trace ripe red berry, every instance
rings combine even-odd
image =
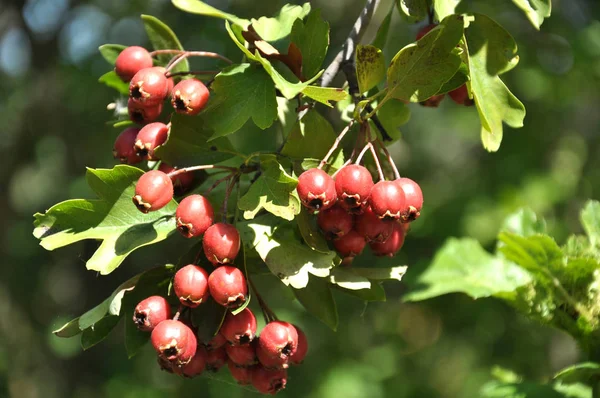
[[[294,325],[298,335],[298,344],[296,352],[289,357],[289,363],[296,365],[301,364],[306,356],[308,351],[308,344],[307,337],[300,327]]]
[[[426,26],[425,26],[419,30],[416,36],[416,40],[419,40],[428,33],[432,30],[438,25],[436,24],[430,24]]]
[[[206,370],[214,372],[218,371],[222,367],[224,366],[228,359],[225,347],[220,348],[215,350],[207,351],[206,362]]]
[[[214,212],[212,206],[208,200],[203,195],[194,194],[183,199],[178,206],[176,212],[176,220],[177,228],[184,237],[190,238],[200,236],[212,225],[214,218]]]
[[[228,360],[227,364],[232,377],[236,380],[238,384],[243,385],[247,385],[251,384],[251,379],[252,367],[243,367],[236,365],[232,360]]]
[[[142,69],[135,74],[131,80],[129,88],[129,97],[135,102],[147,105],[155,105],[164,101],[168,94],[169,84],[165,75],[165,69],[160,67],[152,67]]]
[[[113,149],[113,154],[114,158],[119,159],[120,163],[131,164],[135,164],[140,162],[143,160],[136,153],[134,146],[138,132],[141,130],[135,127],[129,127],[121,132],[115,141]]]
[[[201,374],[206,368],[207,357],[207,353],[205,348],[199,345],[197,349],[195,354],[188,364],[184,365],[181,369],[181,374],[185,377],[193,378]]]
[[[474,105],[474,101],[468,97],[469,96],[466,84],[463,85],[456,89],[449,92],[448,94],[453,101],[459,105],[470,106]]]
[[[396,220],[400,219],[402,211],[405,210],[406,201],[403,189],[394,181],[381,181],[373,186],[369,200],[369,203],[374,214],[378,217],[385,220]]]
[[[158,210],[168,204],[173,199],[173,185],[169,177],[163,172],[156,170],[152,170],[143,174],[138,181],[135,188],[135,194],[132,199],[137,208],[142,212],[145,213]]]
[[[194,308],[207,300],[209,295],[208,288],[208,273],[202,268],[193,264],[190,264],[178,270],[175,274],[173,282],[173,288],[176,295],[179,299],[181,303],[189,307]]]
[[[218,304],[231,308],[237,308],[243,304],[246,300],[248,291],[247,290],[246,280],[242,272],[237,268],[230,266],[220,266],[211,273],[208,280],[210,293],[213,298]],[[228,339],[227,335],[224,336]]]
[[[194,182],[194,172],[187,172],[185,173],[179,174],[174,177],[171,177],[174,187],[174,193],[177,197],[188,191]],[[159,170],[167,174],[168,174],[176,170],[176,168],[162,161],[158,169]]]
[[[137,156],[149,160],[155,160],[154,153],[155,148],[163,144],[168,139],[168,127],[164,123],[156,122],[148,124],[141,128],[141,129],[137,135],[135,142],[135,148]]]
[[[239,366],[243,366],[248,367],[253,365],[258,362],[256,355],[256,344],[250,343],[251,344],[237,345],[226,345],[226,352],[229,359]]]
[[[162,111],[163,104],[159,103],[150,105],[138,103],[134,101],[130,98],[128,101],[128,109],[130,120],[138,124],[143,125],[157,120],[160,115]]]
[[[299,176],[297,190],[298,194],[303,205],[312,210],[324,210],[330,208],[336,203],[337,197],[335,187],[335,181],[326,173],[322,170],[315,168],[306,171]]]
[[[336,205],[328,209],[320,211],[317,216],[317,222],[324,234],[326,238],[332,240],[340,238],[352,230],[354,223],[354,216],[348,213],[345,209],[338,205]]]
[[[227,342],[227,341],[223,335],[219,332],[207,343],[206,342],[205,346],[207,350],[212,350],[217,349],[224,346]]]
[[[366,244],[365,238],[360,234],[354,230],[352,230],[347,234],[337,240],[333,241],[334,246],[337,252],[343,257],[354,257],[359,255],[363,250]]]
[[[237,256],[240,248],[240,238],[239,233],[234,225],[223,223],[216,223],[209,227],[205,232],[202,243],[204,252],[208,260],[215,265],[222,264],[232,263]]]
[[[435,95],[419,103],[423,106],[428,107],[437,108],[438,107],[445,96],[445,94],[441,94],[439,95]]]
[[[255,337],[257,329],[257,321],[255,316],[249,308],[246,308],[235,316],[229,312],[227,314],[220,329],[220,333],[231,345],[242,345],[250,343]]]
[[[291,355],[296,352],[298,343],[298,335],[294,326],[287,322],[279,321],[272,321],[265,326],[262,331],[259,340],[259,347],[264,350],[267,355],[273,358],[287,358]]]
[[[401,218],[401,222],[411,222],[420,216],[420,212],[423,204],[423,195],[420,186],[414,181],[408,178],[401,178],[395,181],[401,188],[405,195],[405,209],[402,213]]]
[[[202,110],[208,101],[210,93],[206,86],[200,81],[196,79],[187,79],[180,82],[174,86],[171,92],[171,102],[174,109],[178,113],[189,115],[196,115]]]
[[[403,224],[397,223],[394,222],[392,232],[388,239],[384,242],[371,242],[370,247],[373,253],[377,256],[388,256],[392,257],[400,250],[403,245],[405,237],[405,230]]]
[[[138,46],[131,46],[124,49],[117,57],[115,63],[115,71],[120,78],[125,82],[129,82],[137,72],[143,69],[152,67],[153,63],[152,58],[147,50]]]
[[[366,205],[371,190],[374,184],[371,174],[366,168],[360,165],[353,164],[341,168],[335,178],[335,183],[338,200],[340,205],[347,210],[352,211],[360,211],[361,208]]]
[[[264,348],[259,345],[256,348],[256,356],[260,364],[267,369],[273,370],[284,369],[289,368],[289,356],[280,356],[274,357],[269,354]]]
[[[134,310],[133,320],[139,330],[150,332],[161,322],[170,318],[171,318],[171,309],[169,304],[165,298],[161,296],[151,296],[138,303]]]
[[[355,230],[361,235],[362,235],[367,242],[385,242],[391,234],[393,228],[392,226],[393,222],[380,219],[375,215],[370,207],[367,207],[363,214],[356,216]]]
[[[179,321],[171,320],[165,320],[157,325],[152,332],[151,337],[152,345],[160,357],[178,366],[187,364],[195,354],[197,342],[193,333],[189,327]]]
[[[260,365],[252,369],[251,379],[253,387],[261,393],[273,395],[285,388],[287,381],[287,371],[283,370],[269,370]]]

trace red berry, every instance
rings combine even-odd
[[[161,322],[170,318],[171,318],[171,309],[169,304],[165,298],[161,296],[150,296],[139,303],[134,309],[133,320],[139,330],[150,332]]]
[[[236,380],[238,384],[243,385],[247,385],[251,384],[251,379],[252,367],[243,367],[236,365],[232,360],[228,360],[227,364],[232,377]]]
[[[179,321],[171,320],[165,320],[157,325],[152,332],[151,337],[152,344],[157,353],[164,359],[178,366],[187,364],[195,354],[197,342],[193,333],[189,327]]]
[[[370,207],[367,207],[363,214],[356,216],[355,230],[364,237],[367,242],[385,242],[391,234],[393,227],[392,228],[393,222],[382,220],[375,215]]]
[[[151,160],[155,160],[154,153],[155,148],[163,144],[167,139],[169,130],[166,124],[158,122],[145,125],[139,132],[135,141],[135,149],[138,156],[144,159]]]
[[[335,183],[337,195],[340,205],[347,210],[352,211],[359,211],[366,204],[372,188],[374,184],[370,173],[364,166],[353,164],[341,168],[335,178]]]
[[[143,69],[152,67],[153,63],[152,58],[147,50],[138,46],[131,46],[124,49],[118,56],[115,62],[115,71],[120,78],[125,82],[129,82],[137,72]]]
[[[402,213],[405,209],[406,202],[405,195],[402,188],[394,181],[381,181],[373,186],[369,200],[369,203],[374,214],[378,217],[385,220],[396,220],[400,219]]]
[[[420,186],[414,181],[408,178],[401,178],[395,181],[401,188],[405,195],[405,209],[402,213],[401,218],[401,222],[411,222],[420,216],[420,212],[423,204],[423,195]]]
[[[224,366],[227,361],[227,354],[224,346],[220,348],[215,350],[207,351],[206,364],[206,370],[214,372],[218,371],[222,367]]]
[[[301,174],[298,180],[297,192],[303,205],[312,210],[324,210],[330,208],[336,203],[337,197],[335,187],[335,181],[326,173],[322,170],[315,168],[308,170]]]
[[[174,86],[171,92],[171,102],[174,109],[178,113],[189,115],[196,115],[202,110],[208,101],[210,93],[206,86],[200,81],[196,79],[187,79],[180,82]]]
[[[287,322],[279,321],[274,321],[267,324],[262,331],[259,340],[259,347],[264,350],[267,355],[273,358],[280,358],[285,359],[296,352],[298,341],[298,335],[294,326]]]
[[[430,24],[426,26],[425,26],[419,30],[416,36],[416,40],[419,40],[428,33],[432,30],[438,25],[436,24]]]
[[[201,374],[205,370],[206,366],[207,358],[207,353],[205,348],[199,345],[194,356],[188,364],[184,365],[181,371],[182,375],[186,377],[192,378],[197,376]]]
[[[155,105],[164,101],[168,94],[169,84],[165,75],[165,69],[161,67],[151,67],[149,68],[144,68],[136,73],[131,80],[129,88],[129,97],[135,102],[147,105]]]
[[[205,232],[202,243],[204,252],[208,260],[215,265],[222,264],[232,263],[237,256],[240,248],[240,238],[239,233],[234,225],[223,223],[216,223],[209,227]]]
[[[179,196],[183,194],[188,191],[194,182],[194,172],[187,172],[185,173],[179,174],[174,177],[171,177],[174,187],[174,191],[175,195]],[[177,169],[164,162],[161,163],[158,169],[164,173],[169,174]]]
[[[228,312],[224,320],[219,333],[232,345],[241,345],[250,343],[255,337],[257,329],[257,321],[255,316],[249,308],[246,308],[236,315]]]
[[[158,210],[167,205],[173,199],[173,185],[167,174],[157,170],[152,170],[143,174],[138,181],[135,188],[135,194],[132,199],[137,208],[144,213]]]
[[[453,101],[459,105],[470,106],[474,105],[474,101],[468,97],[469,96],[466,84],[463,85],[456,89],[449,92],[448,94]]]
[[[366,244],[365,237],[354,230],[350,231],[350,232],[339,239],[334,241],[333,243],[336,250],[342,257],[354,257],[359,255],[363,250]]]
[[[305,334],[300,327],[294,325],[295,328],[298,335],[298,344],[296,352],[289,357],[289,362],[292,364],[297,365],[302,363],[308,351],[308,342]]]
[[[202,268],[193,264],[190,264],[178,270],[175,274],[173,284],[173,288],[176,295],[179,299],[181,303],[189,307],[194,308],[204,302],[208,299],[208,273]]]
[[[436,108],[438,107],[445,96],[445,94],[441,94],[439,95],[435,95],[419,103],[423,106],[426,107],[431,107]]]
[[[119,159],[120,163],[131,164],[135,164],[140,162],[143,160],[136,153],[134,146],[138,132],[141,130],[135,127],[129,127],[121,132],[115,141],[113,149],[113,154],[114,158]]]
[[[384,242],[371,242],[370,247],[373,253],[378,256],[388,256],[392,257],[400,250],[403,245],[405,237],[405,230],[403,224],[397,223],[390,223],[393,224],[393,229],[391,234],[388,239]]]
[[[213,298],[218,304],[231,308],[238,308],[246,301],[248,292],[245,278],[242,272],[237,268],[230,266],[220,266],[211,273],[208,280],[210,293]]]
[[[230,360],[239,366],[243,366],[248,367],[253,365],[258,362],[256,355],[256,344],[250,343],[251,344],[237,345],[226,345],[226,352]]]
[[[130,98],[128,101],[128,109],[130,120],[138,124],[142,124],[143,125],[157,120],[160,115],[162,111],[163,103],[148,105],[135,102]]]
[[[217,349],[223,346],[227,343],[227,341],[223,335],[219,332],[207,343],[206,342],[205,346],[207,350],[212,350]]]
[[[190,238],[200,236],[212,225],[214,217],[214,212],[212,206],[208,200],[203,195],[194,194],[183,199],[178,206],[176,212],[176,218],[177,228],[184,237]]]
[[[264,367],[272,370],[285,369],[289,368],[289,356],[284,356],[272,357],[264,348],[259,345],[256,349],[256,356],[260,364]]]
[[[260,365],[252,369],[251,380],[254,387],[259,393],[274,395],[285,388],[287,381],[287,371],[283,370],[269,370]]]
[[[327,239],[338,239],[352,230],[354,223],[354,216],[338,205],[336,205],[328,209],[320,211],[317,216],[317,221],[319,226]]]

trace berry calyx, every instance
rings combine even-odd
[[[401,215],[401,222],[411,222],[418,218],[420,215],[423,203],[423,195],[420,186],[414,181],[408,178],[401,178],[395,181],[401,188],[405,195],[405,209]]]
[[[373,213],[372,208],[367,207],[363,214],[356,216],[355,230],[364,237],[367,242],[384,242],[388,239],[392,232],[393,227],[392,226],[393,222],[383,220]]]
[[[207,357],[207,353],[205,348],[201,346],[198,346],[195,354],[188,364],[184,365],[181,369],[181,374],[185,377],[192,378],[202,374],[206,367]]]
[[[226,345],[226,352],[229,359],[239,366],[249,367],[257,363],[258,361],[256,354],[256,349],[255,344],[251,343],[252,344],[236,345]]]
[[[135,74],[131,80],[129,88],[129,98],[135,102],[146,105],[155,105],[164,101],[168,94],[169,84],[165,75],[165,69],[161,67],[152,67],[142,69]]]
[[[118,159],[121,163],[130,164],[135,164],[141,162],[142,158],[138,156],[134,148],[135,141],[138,133],[141,129],[134,127],[129,127],[121,132],[115,141],[113,148],[113,154],[114,158]]]
[[[240,249],[240,236],[236,227],[230,224],[222,223],[217,223],[210,226],[205,232],[202,243],[204,252],[208,260],[215,265],[222,264],[232,263],[237,256]]]
[[[360,211],[362,207],[366,204],[372,188],[374,184],[371,174],[366,168],[360,165],[353,164],[344,167],[338,171],[335,180],[336,191],[339,204],[346,210],[355,212]]]
[[[208,273],[202,268],[193,264],[190,264],[178,270],[175,274],[173,282],[173,288],[176,295],[182,304],[192,308],[196,307],[207,300],[209,295],[208,288]]]
[[[183,199],[179,204],[176,211],[176,224],[179,231],[184,237],[189,238],[200,236],[212,225],[214,218],[214,212],[212,206],[208,200],[203,195],[194,194]]]
[[[173,183],[174,189],[174,193],[177,197],[188,191],[194,182],[194,172],[187,172],[185,173],[178,174],[174,177],[170,177]],[[167,174],[168,174],[176,170],[176,168],[162,161],[158,169],[159,170]]]
[[[222,367],[226,364],[228,357],[224,346],[220,348],[212,351],[207,351],[206,362],[206,370],[214,372],[218,371]]]
[[[138,303],[134,310],[133,321],[139,330],[149,332],[153,330],[158,324],[167,319],[171,318],[171,309],[169,304],[165,298],[161,296],[151,296]]]
[[[269,354],[262,346],[257,345],[256,352],[256,356],[260,364],[267,369],[274,370],[285,369],[289,368],[289,356],[280,356],[274,357]]]
[[[285,388],[287,381],[287,371],[283,370],[269,370],[260,365],[252,369],[251,378],[252,384],[257,391],[263,394],[268,394],[273,395]]]
[[[418,32],[416,36],[416,40],[419,40],[428,33],[432,30],[438,25],[436,24],[430,24],[421,28]]]
[[[231,345],[241,345],[248,344],[253,341],[256,335],[257,327],[257,321],[255,316],[249,308],[246,308],[235,316],[229,312],[227,314],[220,329],[220,333]]]
[[[312,210],[324,210],[330,208],[336,203],[337,197],[335,186],[335,181],[327,173],[320,169],[314,168],[306,171],[299,176],[298,181],[297,191],[301,201],[304,206]]]
[[[155,148],[163,144],[167,140],[169,128],[163,123],[155,122],[146,125],[140,129],[135,141],[135,150],[138,157],[148,160],[155,160],[154,153]]]
[[[317,223],[327,239],[334,240],[343,236],[352,230],[354,223],[354,216],[348,212],[338,204],[328,209],[320,211],[317,216]]]
[[[400,219],[402,213],[405,209],[406,200],[403,189],[394,181],[381,181],[373,186],[369,200],[369,203],[374,214],[378,217],[385,220],[396,220]]]
[[[207,343],[206,342],[205,346],[207,350],[212,350],[217,349],[224,346],[227,342],[227,341],[223,335],[219,332]]]
[[[279,321],[272,321],[265,326],[262,331],[259,339],[258,347],[263,350],[264,350],[265,354],[272,358],[279,358],[286,359],[291,355],[296,352],[298,343],[298,335],[294,326],[287,322]]]
[[[210,294],[217,303],[228,308],[237,308],[243,304],[246,301],[248,292],[245,278],[242,272],[237,268],[230,266],[220,266],[211,273],[208,281]],[[225,338],[229,338],[226,334]]]
[[[180,321],[170,320],[165,320],[157,325],[152,332],[151,337],[152,344],[159,356],[173,364],[180,365],[184,365],[188,363],[195,354],[197,342],[191,329]]]
[[[361,254],[366,244],[366,241],[363,235],[360,234],[354,230],[350,231],[350,232],[339,239],[333,241],[334,246],[337,252],[343,257],[353,257],[357,256]]]
[[[308,351],[308,343],[307,338],[305,334],[302,329],[295,325],[294,326],[298,335],[298,343],[296,352],[289,356],[289,363],[296,365],[301,364],[306,356]]]
[[[453,101],[459,105],[470,106],[474,105],[474,100],[469,98],[469,96],[466,84],[463,85],[456,89],[447,93]]]
[[[141,212],[146,213],[158,210],[167,205],[173,199],[173,185],[170,178],[164,173],[158,170],[152,170],[143,174],[138,181],[135,188],[135,194],[132,199],[133,202]]]
[[[397,223],[391,223],[393,227],[392,231],[388,239],[384,242],[371,242],[370,247],[374,255],[379,256],[388,256],[392,257],[400,250],[404,243],[405,235],[405,228],[403,224]]]
[[[194,79],[187,79],[181,81],[172,88],[171,93],[171,102],[174,109],[178,113],[189,115],[196,115],[202,110],[208,101],[210,94],[208,89],[200,80]]]
[[[251,379],[252,367],[245,367],[239,366],[229,359],[227,363],[230,372],[232,377],[236,380],[239,385],[247,385],[251,384]]]
[[[130,98],[128,101],[128,110],[129,116],[131,121],[143,125],[155,121],[160,115],[162,111],[163,105],[162,103],[152,104],[144,104],[138,103],[134,101]]]
[[[129,82],[137,72],[143,69],[152,67],[153,63],[152,58],[149,53],[145,48],[137,46],[131,46],[124,49],[117,57],[115,63],[115,73],[125,82]]]

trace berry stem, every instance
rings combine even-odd
[[[233,177],[234,174],[232,173],[216,181],[215,182],[209,189],[205,191],[204,196],[207,196],[213,190],[223,182]]]
[[[215,75],[219,73],[219,71],[215,70],[210,70],[206,71],[192,71],[172,72],[166,73],[166,77],[168,78],[176,76],[195,75]]]
[[[355,162],[356,164],[360,164],[365,153],[369,150],[369,146],[370,142],[363,147],[363,148],[359,154]]]
[[[355,121],[351,120],[350,122],[338,136],[331,147],[328,152],[325,156],[321,161],[318,167],[318,169],[322,169],[323,167],[326,163],[329,158],[337,148],[339,144],[343,138],[347,133],[353,125]]]
[[[275,314],[270,308],[262,297],[259,293],[256,287],[250,277],[248,277],[247,280],[250,287],[258,301],[265,321],[267,324],[278,319]]]
[[[391,156],[391,155],[379,137],[377,137],[377,142],[383,151],[386,156],[389,163],[392,168],[395,178],[396,179],[400,179],[401,177],[397,167]]]
[[[338,174],[341,169],[351,164],[352,162],[352,158],[354,154],[355,151],[354,150],[352,154],[350,157],[339,169],[335,171],[331,177],[334,178]]]
[[[382,169],[377,152],[372,143],[373,142],[369,142],[367,145],[369,148],[371,152],[378,171],[379,176],[381,181],[385,181],[385,176]]]
[[[222,211],[222,219],[224,223],[227,223],[228,203],[229,198],[232,192],[234,187],[239,180],[239,173],[235,173],[237,174],[234,174],[232,179],[229,184],[225,193],[225,197],[223,202]]]
[[[173,69],[178,63],[189,57],[197,56],[200,57],[205,57],[216,58],[224,61],[229,64],[233,64],[233,61],[217,53],[201,51],[181,51],[177,52],[177,50],[157,50],[160,51],[174,51],[169,53],[177,54],[181,54],[166,67],[166,73]]]
[[[180,304],[178,309],[174,316],[173,315],[173,320],[176,321],[178,320],[185,309],[186,307],[182,304]]]
[[[198,165],[200,166],[195,166],[178,169],[166,174],[171,178],[178,176],[178,175],[190,172],[199,170],[214,169],[220,169],[229,170],[233,172],[237,172],[239,170],[236,168],[227,166],[213,165]]]

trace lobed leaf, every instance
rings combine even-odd
[[[295,159],[314,158],[323,158],[336,139],[336,134],[331,123],[320,114],[317,110],[313,108],[306,113],[302,119],[298,120],[288,136],[286,142],[281,151],[282,155]]]
[[[257,20],[252,18],[251,22],[254,29],[264,41],[276,41],[289,36],[295,23],[298,19],[302,19],[308,15],[311,9],[310,3],[307,2],[300,6],[285,4],[275,17],[262,17]]]
[[[365,93],[378,84],[385,78],[386,70],[383,52],[377,47],[370,45],[357,45],[355,55],[356,71],[359,89],[359,93]]]
[[[114,65],[118,56],[127,46],[116,44],[105,44],[100,46],[99,47],[99,51],[103,57],[109,64]]]
[[[334,299],[329,285],[326,280],[312,276],[306,287],[299,289],[291,289],[298,300],[306,309],[310,313],[327,325],[333,330],[337,330],[339,320],[336,303]]]
[[[349,95],[347,91],[341,88],[322,87],[316,86],[308,86],[302,90],[302,94],[319,102],[329,107],[334,107],[329,101],[336,101],[334,102],[342,101],[349,97]]]
[[[301,18],[296,19],[292,27],[290,36],[291,42],[296,44],[302,55],[302,75],[305,77],[311,77],[318,73],[325,58],[329,44],[329,23],[322,18],[320,10],[317,9],[310,12],[304,22]]]
[[[125,95],[129,95],[129,84],[121,80],[114,70],[108,72],[104,74],[99,78],[98,82],[116,90],[121,94]]]
[[[402,13],[412,21],[420,21],[428,17],[430,7],[429,0],[396,0],[398,10]]]
[[[551,0],[513,0],[513,3],[523,11],[534,27],[539,30],[545,18],[548,18],[551,14]]]
[[[142,15],[141,17],[148,37],[152,45],[155,50],[184,50],[179,40],[173,31],[166,24],[155,17],[148,15]],[[190,69],[188,59],[182,59],[170,72],[176,72],[189,71]],[[162,65],[165,65],[173,58],[174,54],[165,54],[163,55],[158,55],[157,58]]]
[[[238,25],[245,28],[250,24],[250,21],[222,11],[209,5],[204,2],[197,0],[171,0],[173,5],[183,11],[190,13],[220,18],[227,20],[234,24]]]

